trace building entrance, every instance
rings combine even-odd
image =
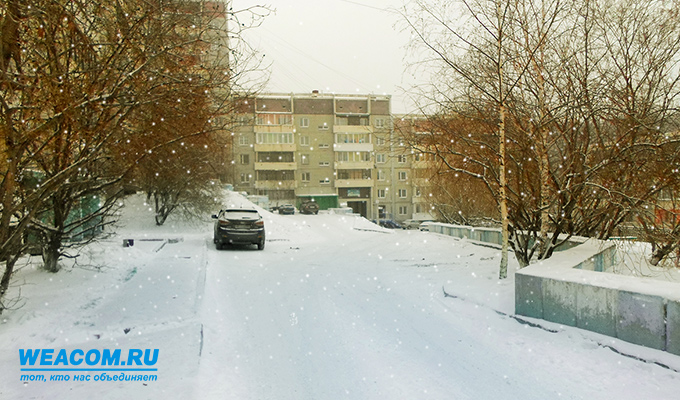
[[[352,208],[353,212],[362,216],[365,218],[368,218],[367,213],[367,202],[365,201],[348,201],[347,204],[348,207]]]

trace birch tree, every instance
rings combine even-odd
[[[460,43],[459,34],[442,35],[453,31],[442,18],[421,24],[424,31],[435,30],[436,35],[416,35],[437,57],[428,59],[419,54],[426,65],[443,65],[429,92],[422,91],[423,104],[435,106],[427,111],[435,123],[431,137],[439,146],[428,145],[441,160],[445,170],[468,175],[483,182],[493,196],[508,203],[510,243],[521,266],[528,265],[534,259],[545,259],[574,234],[609,239],[625,223],[645,214],[643,208],[652,208],[661,189],[670,187],[669,178],[677,170],[676,145],[678,90],[678,5],[676,1],[636,2],[589,1],[578,4],[528,0],[510,2],[512,11],[506,31],[504,75],[480,72],[498,70],[482,50],[492,48],[492,44],[458,46],[456,56],[442,57],[443,51],[433,51]],[[494,146],[489,115],[502,115],[496,110],[504,110],[505,140]],[[479,88],[501,82],[505,77],[506,85],[504,104]],[[500,143],[506,143],[506,186],[501,184],[501,150]],[[459,125],[462,116],[471,116],[476,122],[477,128]],[[425,136],[413,137],[413,146],[421,145]],[[504,197],[500,190],[503,185],[507,189]],[[430,10],[439,9],[429,2]],[[470,38],[477,40],[484,32]]]
[[[436,65],[438,76],[450,78],[448,82],[434,83],[428,100],[441,107],[438,111],[445,114],[451,112],[451,108],[463,101],[479,116],[482,110],[493,112],[497,142],[486,149],[494,149],[497,161],[488,167],[496,169],[488,172],[492,178],[486,185],[497,194],[502,234],[502,245],[499,278],[507,278],[508,251],[511,227],[508,217],[508,190],[506,164],[506,152],[509,141],[506,130],[506,122],[508,103],[511,95],[530,67],[530,61],[517,58],[518,2],[461,0],[454,2],[437,2],[415,1],[411,3],[411,9],[405,9],[402,14],[408,28],[415,37],[413,45],[416,50],[424,49],[429,61]],[[555,14],[545,18],[547,26],[544,31],[531,46],[529,51],[532,55],[542,46]],[[467,173],[479,178],[479,174],[467,170],[454,168],[460,173]],[[456,112],[462,112],[463,108],[458,107]]]

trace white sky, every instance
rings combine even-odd
[[[259,28],[249,31],[246,37],[251,44],[265,54],[265,58],[271,65],[271,77],[267,90],[271,92],[287,92],[306,93],[315,89],[325,93],[392,94],[392,113],[403,113],[409,111],[409,107],[399,87],[407,87],[404,58],[408,35],[394,27],[400,16],[392,10],[404,4],[402,0],[281,0],[271,2],[270,6],[276,10]],[[233,9],[237,10],[260,3],[255,0],[233,0]]]

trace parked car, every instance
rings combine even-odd
[[[429,227],[434,221],[424,221],[426,222],[422,222],[419,226],[419,230],[422,231],[428,231],[430,230]]]
[[[214,226],[214,242],[219,251],[228,244],[256,244],[259,250],[263,250],[265,246],[265,234],[264,221],[259,213],[254,209],[230,208],[225,210],[221,210],[218,215],[212,215],[212,219],[216,219]]]
[[[300,212],[303,214],[318,214],[319,210],[319,204],[314,201],[304,201],[300,206]]]
[[[402,225],[407,229],[418,229],[422,223],[427,222],[432,222],[432,220],[422,219],[408,219],[404,221],[403,221]]]
[[[293,205],[287,204],[286,205],[282,205],[278,206],[278,213],[280,214],[284,214],[291,215],[295,214],[295,208]]]
[[[390,229],[406,229],[394,220],[386,219],[380,219],[382,220],[378,220],[377,224],[383,227]]]

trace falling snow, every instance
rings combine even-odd
[[[360,217],[328,214],[282,216],[264,211],[268,242],[264,252],[246,246],[217,251],[212,243],[211,220],[187,223],[174,219],[168,226],[156,227],[143,197],[125,200],[124,218],[117,234],[87,247],[75,266],[55,275],[48,275],[26,261],[17,278],[22,281],[22,307],[5,313],[0,327],[0,374],[8,378],[0,391],[1,399],[50,398],[315,399],[550,399],[558,397],[576,399],[674,399],[680,390],[680,359],[669,354],[639,347],[594,333],[540,321],[525,324],[512,317],[514,306],[513,279],[496,280],[499,251],[427,232],[385,230]],[[84,382],[19,382],[18,348],[159,348],[158,381],[150,384],[95,384]],[[244,197],[231,193],[224,202],[252,206]],[[136,238],[134,247],[122,247],[123,238]]]

